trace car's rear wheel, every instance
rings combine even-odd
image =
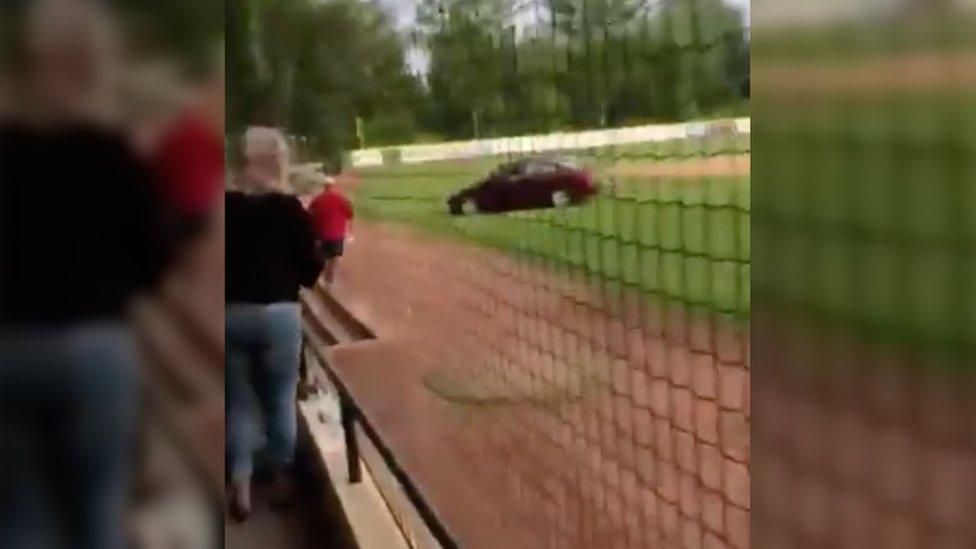
[[[560,207],[568,205],[571,201],[569,194],[565,191],[561,190],[557,190],[552,193],[552,206]]]
[[[461,204],[461,210],[463,214],[468,215],[475,214],[479,211],[477,203],[474,199],[469,198],[464,200]]]

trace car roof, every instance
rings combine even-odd
[[[508,169],[534,164],[548,164],[568,168],[577,168],[578,164],[571,157],[555,156],[531,156],[507,163],[499,167],[502,169]]]

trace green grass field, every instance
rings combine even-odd
[[[691,307],[743,318],[749,315],[750,255],[750,197],[748,176],[708,177],[611,177],[606,169],[623,155],[581,156],[580,160],[594,171],[603,185],[600,196],[583,206],[507,214],[454,217],[447,214],[446,197],[482,177],[499,163],[499,158],[391,166],[359,170],[363,180],[354,199],[362,217],[407,223],[425,232],[457,238],[517,254],[533,260],[579,270],[648,295],[660,297]],[[648,151],[631,149],[625,154],[638,158]]]

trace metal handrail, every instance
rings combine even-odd
[[[428,502],[420,489],[400,464],[394,453],[376,429],[365,412],[356,402],[342,378],[329,366],[329,362],[322,352],[321,345],[314,344],[309,337],[307,326],[303,331],[302,338],[301,369],[303,380],[307,380],[308,366],[305,350],[309,349],[314,353],[323,371],[338,393],[340,405],[341,424],[344,433],[348,479],[351,484],[356,484],[362,481],[361,454],[355,431],[357,423],[376,449],[388,469],[403,489],[407,498],[416,511],[434,539],[445,549],[453,549],[460,546],[456,538],[436,511]],[[315,318],[318,328],[322,327],[322,322]],[[353,316],[345,310],[346,315]],[[341,306],[336,302],[333,306]]]

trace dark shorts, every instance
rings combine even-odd
[[[318,242],[318,249],[321,256],[325,259],[332,259],[343,255],[344,245],[344,240],[323,240]]]

